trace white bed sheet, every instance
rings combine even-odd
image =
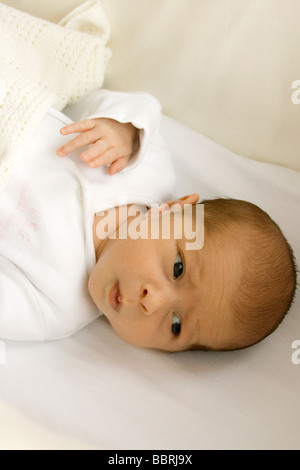
[[[0,365],[0,397],[35,423],[42,425],[51,431],[82,441],[95,448],[115,449],[300,449],[300,366],[292,363],[292,343],[300,338],[300,297],[298,292],[295,304],[280,328],[263,342],[247,350],[224,353],[204,352],[192,352],[173,354],[139,349],[129,346],[116,336],[105,318],[101,318],[72,337],[63,341],[40,343],[22,343],[6,342],[6,365]],[[231,197],[249,200],[261,206],[278,222],[292,245],[300,266],[300,173],[286,168],[245,159],[228,151],[210,140],[168,118],[163,117],[163,133],[173,153],[179,179],[176,196],[198,191],[202,198]]]

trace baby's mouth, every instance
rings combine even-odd
[[[122,303],[121,291],[120,290],[119,281],[117,281],[112,288],[109,294],[109,299],[108,297],[109,303],[114,310],[119,311],[121,307]]]

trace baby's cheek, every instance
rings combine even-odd
[[[102,310],[103,306],[103,295],[102,290],[103,292],[101,276],[100,277],[97,271],[97,265],[92,272],[88,282],[88,289],[91,296],[94,302],[98,308]]]

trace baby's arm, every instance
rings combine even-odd
[[[60,132],[64,135],[68,135],[76,133],[81,133],[63,146],[59,148],[57,152],[58,156],[65,156],[76,150],[87,146],[91,146],[81,153],[81,159],[85,162],[92,168],[96,168],[110,163],[109,174],[112,175],[121,171],[124,169],[133,151],[133,144],[137,129],[130,123],[121,123],[115,120],[107,118],[97,118],[95,119],[89,119],[73,123],[62,128]]]
[[[149,138],[158,127],[161,116],[160,104],[150,95],[143,93],[126,93],[103,90],[97,90],[86,97],[78,106],[84,107],[83,115],[74,114],[77,105],[68,110],[70,117],[76,120],[80,117],[81,121],[62,128],[61,133],[65,135],[81,132],[81,134],[59,149],[57,154],[62,156],[61,151],[65,151],[65,156],[74,150],[90,144],[90,149],[83,150],[81,157],[92,169],[103,165],[110,164],[109,174],[113,174],[122,170],[128,163],[131,168],[135,165],[136,159],[141,160]]]

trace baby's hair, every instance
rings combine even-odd
[[[229,350],[242,349],[253,345],[261,341],[275,331],[285,317],[293,302],[297,288],[297,269],[293,251],[279,227],[266,212],[250,202],[233,199],[215,199],[213,200],[204,200],[204,217],[205,233],[210,237],[218,237],[221,241],[232,230],[242,229],[244,244],[241,249],[243,254],[243,272],[231,301],[229,308],[233,315],[235,335],[235,339],[222,350]],[[197,345],[193,345],[189,350],[213,350],[213,347]]]

